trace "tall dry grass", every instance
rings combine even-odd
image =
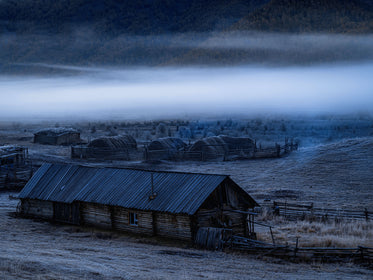
[[[356,221],[339,219],[338,221],[332,219],[327,221],[312,221],[308,220],[296,221],[289,221],[280,216],[273,216],[271,213],[264,210],[258,217],[258,221],[266,223],[273,226],[272,231],[276,243],[279,244],[295,245],[297,237],[298,239],[298,246],[303,247],[330,247],[353,248],[360,246],[373,247],[373,221]],[[269,228],[257,226],[257,236],[260,241],[272,242],[272,240]]]

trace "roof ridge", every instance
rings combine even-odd
[[[62,165],[67,166],[69,165],[74,166],[91,168],[96,169],[115,169],[126,170],[139,171],[155,173],[161,173],[182,174],[198,175],[209,176],[215,176],[230,177],[230,175],[228,174],[219,174],[211,173],[191,172],[178,171],[166,170],[159,170],[147,169],[131,167],[124,167],[100,166],[93,166],[81,164],[51,164],[54,165]]]

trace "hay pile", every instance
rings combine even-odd
[[[164,138],[160,138],[156,140],[151,142],[148,147],[149,150],[164,150],[177,151],[186,147],[186,145],[181,139],[172,137],[168,137]]]
[[[212,136],[214,137],[209,137],[199,140],[192,145],[189,150],[189,156],[191,159],[204,160],[215,159],[220,157],[224,157],[227,152],[228,152],[228,148],[225,142],[218,136]]]
[[[221,157],[224,158],[229,155],[243,151],[249,151],[253,149],[255,145],[254,141],[252,139],[245,137],[231,137],[223,135],[218,136],[208,137],[197,141],[190,147],[189,151],[190,157],[196,159],[199,157],[203,160],[216,159]]]
[[[135,139],[132,136],[128,135],[119,135],[121,136],[107,137],[102,137],[92,140],[88,145],[89,148],[101,148],[107,150],[121,150],[136,149],[137,147],[137,143]]]
[[[148,159],[177,159],[178,157],[178,153],[179,151],[183,151],[186,147],[187,145],[181,139],[172,137],[166,137],[164,138],[160,138],[156,140],[151,142],[148,146],[147,151],[148,149]]]
[[[249,150],[254,148],[255,143],[251,138],[245,137],[233,137],[222,135],[221,136],[217,136],[219,137],[225,142],[228,147],[229,151],[238,150]]]

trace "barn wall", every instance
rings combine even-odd
[[[191,224],[191,220],[190,216],[186,215],[181,215],[162,213],[155,213],[154,217],[155,223],[155,231],[157,235],[164,237],[175,238],[185,240],[191,240],[192,238]]]
[[[111,211],[109,206],[105,205],[90,203],[86,203],[82,202],[81,205],[80,209],[81,213],[81,223],[85,225],[94,226],[106,229],[110,229],[112,228],[111,217]]]
[[[79,203],[75,203],[77,202],[71,204],[67,203],[54,202],[53,204],[54,212],[54,217],[53,215],[54,220],[62,222],[74,224],[79,225],[80,223],[80,207]]]
[[[21,202],[21,213],[24,215],[28,215],[40,217],[40,218],[51,219],[53,218],[53,202],[48,201],[36,200],[26,199],[22,199]]]
[[[53,145],[59,145],[79,143],[80,141],[80,133],[67,133],[57,136],[43,135],[35,134],[34,137],[34,143],[46,144]]]
[[[67,134],[60,135],[57,137],[56,142],[57,145],[72,144],[79,143],[80,141],[80,133],[65,133]]]
[[[34,143],[47,144],[52,145],[56,145],[57,143],[57,137],[53,136],[41,135],[36,134],[35,136],[34,134]]]
[[[143,211],[135,210],[130,210],[120,207],[113,207],[112,210],[113,224],[113,228],[117,230],[128,232],[144,234],[149,235],[153,235],[153,224],[152,213]],[[138,226],[130,225],[129,218],[129,213],[131,212],[136,213],[138,220]]]
[[[204,227],[210,227],[225,228],[232,229],[233,233],[237,235],[245,236],[247,232],[247,227],[246,214],[239,213],[228,211],[228,209],[233,209],[227,205],[224,205],[224,211],[218,208],[212,209],[199,209],[195,216],[196,218],[196,224],[197,228]]]
[[[195,214],[195,224],[196,228],[205,227],[212,227],[233,229],[233,234],[245,236],[248,232],[247,218],[247,214],[236,212],[239,211],[246,212],[249,205],[248,205],[242,201],[240,194],[237,193],[236,189],[227,182],[223,182],[208,198]]]

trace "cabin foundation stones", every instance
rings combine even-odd
[[[227,175],[218,175],[187,173],[151,171],[111,168],[98,168],[70,165],[43,164],[19,194],[20,204],[19,210],[22,215],[42,218],[50,220],[78,225],[87,225],[96,227],[152,236],[158,236],[186,241],[195,242],[198,234],[198,240],[205,240],[212,237],[213,229],[206,232],[205,228],[218,228],[226,230],[239,236],[248,236],[252,234],[249,229],[247,221],[247,211],[258,206],[254,199],[241,188]]]

